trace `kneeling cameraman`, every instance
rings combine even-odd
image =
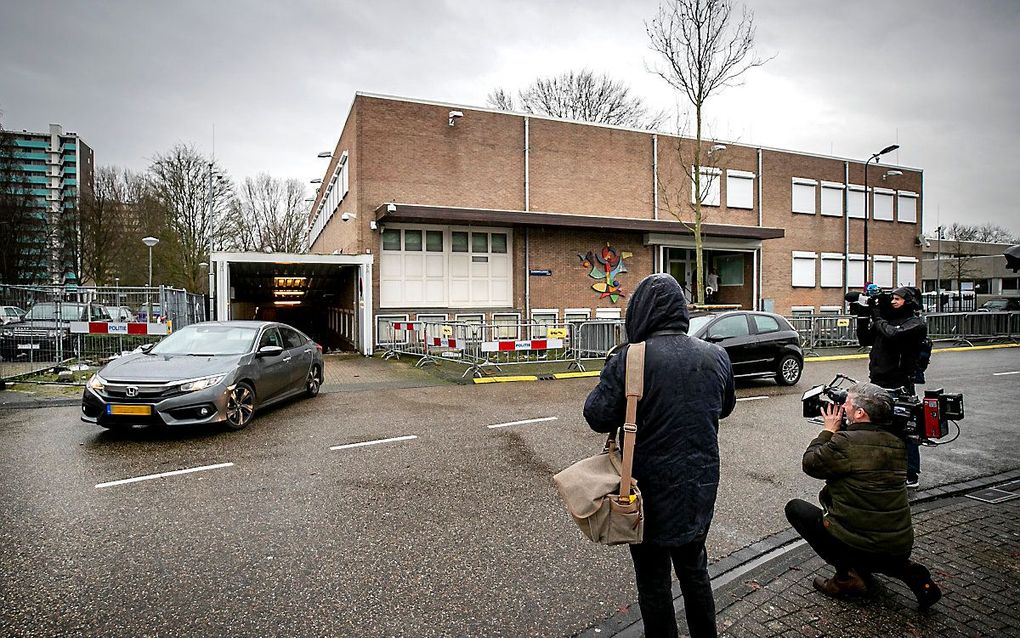
[[[905,582],[915,595],[921,610],[939,601],[942,593],[925,567],[909,560],[914,538],[905,482],[906,464],[903,440],[886,429],[892,417],[892,400],[888,392],[871,383],[858,383],[850,388],[842,407],[831,403],[823,408],[824,430],[810,443],[803,457],[803,469],[809,476],[826,480],[819,497],[824,510],[799,499],[790,500],[785,509],[789,522],[822,558],[836,569],[835,577],[827,579],[816,577],[814,587],[828,596],[861,595],[868,590],[864,580],[870,573],[883,573]],[[841,431],[844,413],[848,422],[846,429]]]

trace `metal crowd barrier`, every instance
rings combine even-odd
[[[963,313],[930,313],[922,316],[927,325],[929,338],[937,342],[950,342],[971,345],[975,342],[1004,341],[1015,343],[1020,339],[1020,312],[967,312]],[[856,333],[856,317],[852,315],[818,315],[811,317],[802,316],[787,318],[801,336],[801,344],[807,354],[825,348],[854,347],[858,345]]]
[[[398,358],[402,355],[419,357],[415,367],[435,365],[442,361],[452,361],[466,366],[463,376],[483,376],[488,368],[501,372],[505,367],[525,364],[565,362],[569,369],[585,370],[583,361],[601,359],[614,347],[626,341],[623,320],[600,320],[576,322],[546,322],[494,323],[381,320],[378,327],[377,343],[384,352],[383,358]]]

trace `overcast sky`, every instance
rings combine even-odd
[[[315,153],[333,148],[356,90],[481,107],[492,87],[520,88],[535,78],[587,67],[624,81],[655,108],[676,109],[676,99],[663,81],[646,70],[655,62],[643,25],[654,16],[658,0],[614,0],[467,2],[415,0],[244,2],[236,0],[87,2],[43,0],[9,0],[0,5],[0,111],[5,129],[45,130],[52,121],[80,134],[94,149],[97,163],[143,170],[154,154],[184,141],[209,154],[215,133],[215,156],[236,181],[263,171],[279,177],[320,178],[325,167]],[[891,143],[902,145],[887,161],[925,171],[924,227],[929,233],[937,224],[993,222],[1020,234],[1014,181],[1020,176],[1020,1],[899,0],[829,1],[758,0],[754,2],[758,54],[776,57],[706,105],[711,134],[720,139],[862,160]]]

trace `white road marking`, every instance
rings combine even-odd
[[[559,417],[554,416],[548,417],[531,419],[497,424],[488,425],[487,428],[491,429],[525,424],[557,420]]]
[[[334,446],[328,448],[331,450],[337,450],[361,447],[380,444],[417,439],[417,435],[407,435],[405,436],[395,437],[391,438],[367,441],[356,443]]]
[[[223,468],[233,466],[232,462],[211,465],[154,474],[113,481],[102,483],[95,485],[96,489],[137,482],[196,472]]]
[[[736,399],[737,402],[744,401],[752,401],[768,399],[770,397],[762,395],[764,396],[745,397]]]
[[[1020,371],[1009,371],[1011,372],[1007,372],[993,373],[993,376],[998,376],[1011,375],[1020,374]]]

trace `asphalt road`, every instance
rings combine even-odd
[[[0,411],[0,598],[0,636],[570,636],[636,600],[627,551],[584,543],[559,503],[550,475],[600,448],[602,440],[584,424],[579,410],[595,379],[569,381],[379,390],[328,394],[263,413],[245,432],[192,430],[114,434],[77,421],[77,407]],[[821,484],[800,473],[800,455],[818,429],[800,419],[800,392],[841,372],[865,379],[866,360],[809,364],[802,382],[790,390],[766,381],[739,385],[739,406],[720,428],[723,477],[708,551],[716,559],[787,527],[781,508],[790,497],[814,498]],[[922,485],[941,484],[1020,467],[1015,415],[1020,411],[1020,348],[936,354],[925,386],[964,392],[967,414],[959,441],[922,452]],[[125,479],[220,464],[230,465],[149,480],[101,485]],[[396,438],[388,443],[330,449],[354,443]],[[487,426],[532,419],[544,420],[492,428]]]

